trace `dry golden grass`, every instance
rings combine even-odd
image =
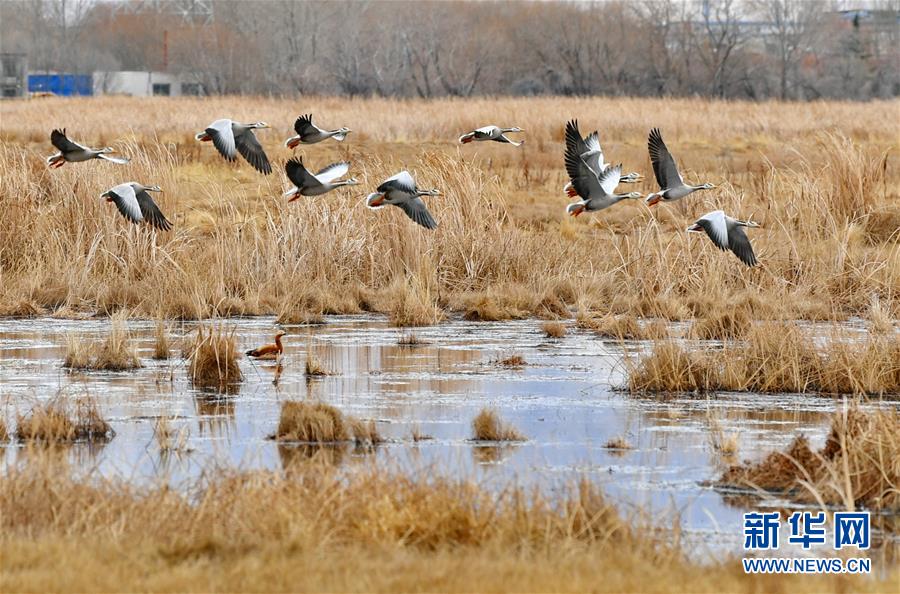
[[[315,159],[322,164],[347,158],[362,185],[358,193],[340,190],[318,199],[288,205],[280,196],[284,183],[281,166],[291,153],[280,145],[297,114],[296,100],[252,97],[140,99],[106,98],[5,101],[0,107],[0,202],[1,314],[30,315],[45,311],[102,313],[124,308],[143,317],[190,318],[246,314],[311,315],[378,310],[403,326],[434,323],[457,310],[471,319],[499,319],[532,315],[548,319],[566,317],[576,305],[597,311],[672,319],[690,317],[691,303],[709,299],[723,306],[748,293],[779,317],[816,319],[864,314],[875,294],[893,319],[900,317],[900,251],[896,221],[900,212],[895,128],[883,124],[894,119],[898,102],[752,103],[670,99],[504,98],[417,100],[304,97],[309,108],[355,128],[349,142],[318,144]],[[586,131],[599,128],[606,152],[648,178],[641,191],[653,189],[645,138],[651,125],[661,127],[688,180],[717,182],[719,187],[672,206],[648,209],[637,200],[576,221],[564,216],[562,130],[567,117],[578,117]],[[121,181],[122,168],[104,163],[71,164],[49,172],[42,158],[49,153],[47,113],[74,136],[92,144],[111,144],[130,158],[129,177],[162,185],[161,208],[176,223],[173,232],[159,233],[126,222],[96,195]],[[261,177],[242,162],[228,163],[192,137],[197,128],[225,113],[240,119],[269,121],[277,129],[259,135],[278,173]],[[440,226],[432,233],[416,227],[397,209],[373,213],[361,203],[366,191],[403,167],[412,170],[421,186],[440,188],[445,194],[427,201]],[[751,270],[701,237],[688,237],[683,229],[699,215],[716,207],[745,218],[755,213],[763,227],[750,234],[763,266]],[[478,123],[505,119],[530,121],[527,144],[516,151],[503,146],[459,147],[457,133]]]
[[[514,427],[502,421],[499,416],[496,410],[488,408],[483,408],[473,420],[472,425],[473,435],[472,439],[476,441],[524,441],[526,438]]]
[[[290,472],[219,472],[184,486],[184,494],[165,486],[136,486],[128,482],[90,477],[80,480],[39,457],[26,467],[9,469],[0,486],[0,556],[3,560],[1,591],[258,591],[625,592],[848,592],[889,591],[900,575],[895,566],[876,576],[746,576],[736,558],[699,563],[689,560],[672,531],[627,522],[595,487],[585,482],[563,489],[553,500],[515,485],[492,491],[466,480],[419,477],[373,468],[346,475],[335,471],[333,465],[318,457],[293,460]]]
[[[640,340],[661,339],[668,336],[668,331],[664,322],[658,321],[651,321],[642,325],[632,314],[617,315],[609,314],[600,318],[593,318],[581,313],[576,319],[577,327],[589,330],[604,338],[610,338],[618,340]]]
[[[4,443],[9,441],[9,433],[4,419],[0,417],[0,443]]]
[[[515,354],[504,357],[501,357],[491,362],[494,364],[501,367],[514,368],[521,368],[526,366],[528,364],[522,355]]]
[[[405,332],[400,335],[397,341],[398,346],[414,347],[423,345],[428,344],[419,337],[419,336],[412,332]]]
[[[868,335],[861,339],[850,339],[835,333],[818,349],[810,338],[795,325],[783,323],[761,323],[753,326],[746,334],[745,341],[728,344],[724,349],[710,350],[699,347],[690,347],[675,341],[658,341],[651,351],[637,360],[625,359],[628,370],[628,389],[634,392],[706,391],[717,390],[769,393],[784,392],[819,392],[831,394],[861,394],[900,395],[900,335]]]
[[[562,322],[556,321],[546,321],[541,324],[541,329],[547,338],[563,338],[566,334],[566,327]]]
[[[68,335],[64,366],[72,369],[118,371],[136,369],[142,367],[140,360],[131,346],[124,318],[115,314],[110,320],[110,331],[103,343],[99,344],[90,343],[86,344],[72,334]]]
[[[65,444],[80,441],[107,441],[115,435],[109,423],[102,417],[95,399],[87,397],[81,397],[72,402],[69,398],[58,396],[44,403],[35,406],[25,415],[17,415],[15,437],[22,442],[38,441],[49,444]]]
[[[285,401],[282,405],[277,429],[272,438],[281,442],[322,443],[326,444],[353,441],[358,445],[373,446],[384,442],[373,420],[364,421],[344,414],[337,408],[322,402]]]
[[[806,438],[802,436],[795,439],[785,452],[773,452],[760,462],[731,466],[720,479],[718,484],[743,487],[785,494],[796,500],[811,503],[839,505],[848,509],[862,507],[899,512],[900,507],[900,413],[895,409],[880,409],[869,413],[853,406],[834,414],[830,434],[824,448],[818,452],[812,451]]]
[[[320,377],[330,375],[331,372],[327,369],[318,357],[314,349],[310,343],[307,348],[307,355],[304,368],[304,373],[307,378]]]
[[[734,340],[743,338],[749,331],[753,322],[753,312],[746,308],[727,307],[722,309],[716,309],[710,312],[704,317],[696,319],[691,327],[690,337],[701,340]]]
[[[171,352],[170,343],[168,337],[168,333],[169,329],[165,322],[160,320],[157,323],[155,331],[155,337],[153,359],[158,360],[164,360],[169,359]]]
[[[189,429],[185,426],[177,430],[172,427],[172,420],[167,416],[164,415],[157,418],[154,427],[154,437],[161,454],[166,455],[172,453],[185,453],[191,450],[187,444],[189,436]]]
[[[221,325],[209,328],[198,326],[197,335],[193,344],[189,347],[187,355],[190,361],[189,370],[189,375],[193,384],[198,387],[223,391],[234,385],[243,381],[243,377],[238,361],[239,354],[236,348],[237,343],[234,333],[235,329],[228,330]]]

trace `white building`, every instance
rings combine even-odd
[[[176,74],[161,72],[135,71],[118,71],[102,72],[98,71],[93,73],[93,81],[94,95],[107,95],[114,94],[143,97],[148,96],[163,96],[202,95],[202,85],[194,80],[189,80],[184,76]]]

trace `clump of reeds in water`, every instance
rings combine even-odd
[[[690,334],[691,338],[702,340],[731,340],[742,339],[750,329],[753,323],[751,315],[747,308],[741,307],[724,307],[715,309],[706,315],[695,320],[692,324]]]
[[[712,350],[688,347],[676,341],[661,341],[637,361],[626,359],[628,370],[628,389],[635,392],[706,391],[714,390],[743,391],[766,393],[789,392],[818,392],[836,394],[900,394],[900,335],[868,336],[861,340],[849,340],[836,334],[819,347],[795,325],[783,323],[765,323],[752,326],[742,341],[729,344],[722,349]]]
[[[773,452],[758,463],[747,462],[729,467],[718,481],[718,485],[742,487],[789,495],[795,501],[840,505],[852,510],[861,506],[900,512],[900,412],[892,408],[866,411],[855,405],[833,414],[831,430],[824,447],[818,453],[812,450],[805,436],[798,436],[784,452]]]
[[[288,401],[283,403],[276,432],[272,437],[279,441],[289,441],[309,443],[331,443],[353,441],[360,445],[376,445],[384,441],[378,432],[374,421],[364,421],[345,415],[338,408],[323,402]]]
[[[103,343],[85,343],[70,333],[67,338],[67,347],[64,366],[72,369],[118,371],[129,370],[143,367],[140,361],[131,345],[124,318],[115,316],[111,318],[110,331]]]
[[[234,335],[235,329],[227,330],[221,326],[206,328],[200,326],[197,331],[197,335],[193,344],[189,347],[188,356],[190,361],[189,370],[189,375],[194,386],[211,389],[224,390],[243,381],[243,376],[238,363],[238,352],[236,348],[237,341]]]
[[[633,449],[632,445],[622,436],[617,436],[609,439],[604,445],[604,449],[616,450],[621,451]]]
[[[522,355],[515,354],[504,357],[501,357],[493,361],[495,364],[502,367],[513,368],[520,368],[525,366],[528,364]]]
[[[400,335],[397,342],[398,346],[404,346],[409,347],[420,346],[426,343],[416,334],[412,332],[405,332]]]
[[[319,358],[311,343],[307,346],[307,354],[304,369],[304,373],[307,378],[321,377],[330,375],[330,371],[326,367]]]
[[[660,320],[648,322],[643,325],[631,314],[618,315],[608,314],[599,318],[592,318],[585,314],[579,314],[575,322],[579,328],[589,330],[601,337],[619,340],[645,340],[665,338],[668,333],[665,323]]]
[[[161,454],[166,455],[172,453],[185,453],[190,451],[188,444],[189,433],[186,427],[179,429],[175,429],[172,425],[171,419],[167,416],[160,416],[156,421],[154,425],[154,436]]]
[[[170,342],[168,336],[168,326],[161,320],[156,323],[153,359],[158,360],[165,360],[169,359],[171,353]]]
[[[45,403],[35,406],[25,415],[18,415],[15,437],[20,441],[38,441],[46,443],[71,443],[79,441],[107,441],[115,435],[109,423],[102,417],[96,402],[93,398],[78,398],[73,405],[69,400],[60,395]]]
[[[473,435],[472,439],[476,441],[524,441],[525,437],[514,427],[501,420],[496,410],[489,408],[483,408],[473,420],[472,425]]]
[[[562,322],[556,321],[546,321],[541,324],[541,329],[547,338],[563,338],[566,334],[566,327]]]

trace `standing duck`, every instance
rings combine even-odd
[[[338,141],[343,141],[351,130],[345,127],[334,130],[323,130],[312,123],[312,114],[300,115],[295,121],[294,128],[297,134],[286,140],[285,145],[289,148],[294,148],[300,144],[314,144],[325,140],[329,138],[333,138]]]
[[[130,161],[126,158],[108,156],[108,153],[114,152],[115,148],[109,147],[98,149],[89,148],[81,145],[69,139],[66,135],[65,130],[54,129],[51,133],[50,139],[53,145],[59,152],[47,158],[48,165],[53,168],[58,168],[63,166],[67,162],[81,162],[96,158],[106,160],[118,164],[124,164]]]
[[[271,128],[267,123],[259,122],[244,124],[228,119],[219,119],[210,124],[206,129],[198,133],[195,138],[202,142],[212,141],[215,147],[222,156],[230,161],[236,160],[237,151],[259,172],[267,175],[273,170],[262,147],[253,133],[253,129],[260,129]]]
[[[171,224],[166,218],[151,197],[149,192],[162,192],[161,188],[157,185],[151,186],[145,186],[136,182],[128,182],[116,186],[100,195],[100,198],[105,198],[107,202],[113,202],[123,217],[134,223],[139,223],[145,221],[151,226],[163,231],[171,230]]]
[[[566,150],[579,155],[592,170],[598,175],[611,166],[604,159],[604,154],[599,141],[598,131],[594,131],[586,137],[582,138],[578,127],[577,119],[567,122],[565,132]],[[642,175],[636,172],[632,172],[621,176],[617,183],[636,183],[643,179]],[[569,197],[575,197],[577,194],[570,181],[563,188]]]
[[[355,185],[359,183],[355,178],[350,178],[340,181],[333,181],[349,172],[349,162],[342,162],[330,164],[315,174],[311,174],[302,163],[302,158],[294,158],[286,162],[285,167],[286,173],[289,179],[296,187],[284,193],[285,197],[292,196],[288,202],[292,202],[302,196],[315,196],[323,194],[339,187]]]
[[[440,192],[436,189],[426,190],[418,190],[414,180],[408,171],[401,171],[378,186],[375,193],[370,194],[367,198],[366,205],[370,208],[376,209],[388,204],[399,207],[405,212],[407,216],[418,224],[428,229],[436,228],[437,224],[420,196],[439,196]]]
[[[278,331],[275,336],[275,344],[268,344],[258,348],[249,350],[244,353],[248,356],[257,359],[276,359],[282,355],[283,351],[283,347],[281,339],[286,333],[283,331]]]
[[[757,261],[751,245],[742,227],[756,228],[760,225],[752,221],[740,221],[728,216],[721,209],[705,214],[686,230],[690,232],[705,232],[715,245],[723,251],[730,250],[745,264],[750,267],[756,265]]]
[[[648,142],[648,148],[655,176],[660,188],[659,192],[649,194],[646,199],[648,206],[652,206],[661,201],[668,202],[680,199],[698,190],[705,190],[715,188],[713,184],[707,183],[697,186],[688,185],[683,181],[672,156],[665,144],[658,128],[654,128],[650,131]]]
[[[489,125],[474,130],[459,137],[459,143],[466,144],[475,141],[493,141],[512,144],[514,146],[519,146],[524,144],[524,140],[516,143],[504,135],[507,133],[518,133],[523,131],[520,127],[503,128],[493,125]]]

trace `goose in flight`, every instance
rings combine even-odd
[[[570,120],[566,125],[565,134],[566,150],[580,156],[591,169],[598,175],[611,166],[605,162],[603,151],[599,141],[598,131],[595,131],[582,139],[578,126],[577,120]],[[636,183],[643,179],[642,175],[636,172],[632,172],[619,177],[618,183]],[[568,196],[574,198],[577,194],[570,181],[563,187]]]
[[[489,125],[474,130],[459,137],[459,143],[466,144],[475,141],[493,141],[512,144],[514,146],[519,146],[524,144],[524,140],[517,142],[511,140],[504,134],[509,133],[518,133],[523,131],[520,127],[503,128],[493,125]]]
[[[359,183],[355,178],[350,178],[340,181],[334,181],[348,172],[350,164],[346,162],[333,163],[314,174],[310,173],[302,163],[302,158],[293,158],[286,162],[285,166],[286,174],[295,187],[284,193],[285,197],[292,196],[288,202],[292,202],[302,196],[315,196],[323,194],[339,187],[355,185]]]
[[[258,348],[249,350],[244,353],[248,356],[257,359],[276,359],[283,354],[283,347],[281,339],[286,333],[283,331],[276,332],[274,344],[268,344]]]
[[[314,144],[325,140],[329,138],[333,138],[338,141],[343,141],[351,130],[345,127],[334,130],[323,130],[312,123],[312,114],[300,115],[295,121],[294,128],[297,134],[286,140],[285,145],[289,148],[294,148],[300,144]]]
[[[648,195],[646,199],[648,206],[652,206],[661,201],[669,202],[680,199],[698,190],[713,189],[714,185],[710,183],[706,183],[696,186],[686,184],[679,173],[674,160],[663,140],[659,129],[654,127],[649,134],[648,147],[652,165],[656,179],[660,187],[660,191]]]
[[[157,185],[151,186],[145,186],[136,182],[127,182],[118,185],[100,195],[100,198],[105,198],[107,202],[113,202],[123,217],[134,223],[139,223],[145,221],[152,226],[163,231],[171,230],[171,224],[165,217],[151,197],[149,192],[162,192],[161,188]]]
[[[234,161],[238,152],[260,173],[269,174],[272,170],[270,163],[262,147],[253,133],[253,129],[260,129],[271,128],[267,123],[259,122],[244,124],[228,119],[219,119],[210,124],[206,129],[198,133],[195,138],[202,142],[212,141],[215,147],[222,156],[230,161]]]
[[[598,175],[585,161],[578,153],[578,148],[573,145],[565,151],[565,163],[567,172],[576,195],[581,197],[580,201],[568,205],[566,210],[569,215],[575,217],[586,211],[591,212],[605,209],[624,199],[630,199],[642,197],[639,192],[631,192],[627,194],[616,194],[615,191],[621,177],[622,166],[608,167]]]
[[[408,171],[401,171],[378,186],[375,193],[370,194],[367,198],[366,205],[370,208],[376,209],[388,204],[400,207],[405,212],[407,216],[418,224],[428,229],[436,228],[437,224],[420,196],[439,196],[440,192],[436,189],[426,190],[418,190],[414,180]]]
[[[50,139],[52,144],[59,152],[47,158],[48,165],[52,168],[58,168],[63,166],[67,162],[81,162],[96,158],[106,160],[118,164],[124,164],[129,162],[128,158],[112,157],[107,155],[115,150],[111,147],[107,147],[100,149],[89,148],[81,145],[69,139],[66,135],[65,129],[54,129],[51,133]]]
[[[705,232],[715,245],[723,251],[730,250],[745,264],[751,267],[758,263],[750,243],[742,227],[748,227],[752,228],[759,227],[759,224],[752,221],[740,221],[728,216],[721,209],[705,214],[686,230],[690,232]]]

